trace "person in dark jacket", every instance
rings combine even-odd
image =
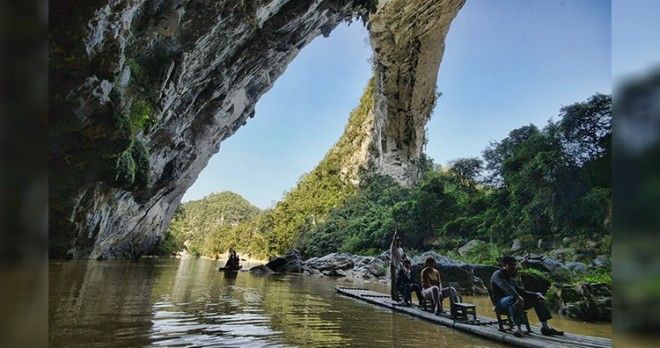
[[[225,268],[231,270],[238,270],[241,268],[240,263],[240,259],[236,252],[233,248],[229,248],[229,256],[227,261],[225,265]]]
[[[527,291],[521,288],[515,283],[514,279],[517,269],[517,263],[516,259],[510,256],[504,256],[501,260],[502,268],[496,271],[492,274],[490,282],[491,292],[493,302],[498,309],[507,312],[518,329],[513,333],[517,337],[522,337],[521,325],[522,323],[522,311],[527,309],[534,308],[541,324],[541,333],[546,336],[555,335],[563,335],[564,331],[559,331],[553,328],[548,325],[548,320],[552,318],[550,313],[545,303],[545,299],[541,293]]]
[[[417,284],[413,282],[411,274],[411,264],[410,260],[406,259],[402,262],[402,267],[399,271],[397,275],[397,288],[399,292],[403,294],[404,305],[410,306],[412,302],[411,294],[414,292],[416,293],[419,303],[419,307],[424,307],[425,303],[424,299],[421,293],[421,287]]]

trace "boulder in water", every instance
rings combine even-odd
[[[272,270],[273,272],[282,273],[286,272],[293,273],[299,273],[303,272],[303,262],[299,251],[294,249],[290,251],[285,255],[281,257],[278,257],[268,262],[265,266]]]
[[[322,272],[330,270],[345,270],[353,268],[354,264],[354,256],[350,254],[346,253],[332,253],[327,255],[320,258],[315,257],[311,258],[304,262],[304,266],[311,268],[316,269]]]
[[[251,267],[249,271],[252,273],[259,274],[272,274],[273,272],[272,270],[265,265],[258,265],[258,266]]]

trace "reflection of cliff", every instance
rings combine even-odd
[[[53,347],[64,346],[68,347],[77,345],[86,347],[103,342],[119,346],[128,345],[144,345],[148,343],[147,334],[151,327],[151,300],[150,296],[154,279],[157,273],[154,268],[148,265],[125,262],[99,263],[93,262],[51,263],[49,273],[49,345]]]

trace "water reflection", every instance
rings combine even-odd
[[[149,343],[147,334],[151,328],[151,302],[149,296],[152,290],[153,281],[157,276],[158,270],[148,263],[119,262],[115,263],[81,262],[68,262],[64,263],[52,262],[49,266],[49,346],[79,347],[121,345],[141,346]]]
[[[338,285],[367,286],[378,289],[382,284],[354,284],[347,281],[291,275],[275,276],[259,276],[244,272],[237,274],[218,272],[219,263],[207,260],[186,259],[182,260],[146,260],[138,262],[53,262],[50,268],[50,346],[242,346],[384,346],[495,347],[500,345],[419,320],[368,305],[337,295],[333,289]]]

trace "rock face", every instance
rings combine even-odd
[[[377,1],[363,0],[315,0],[201,1],[197,0],[143,1],[96,0],[73,4],[63,0],[49,2],[50,20],[50,166],[49,249],[51,257],[97,258],[138,257],[158,244],[167,225],[182,197],[223,141],[254,116],[254,105],[306,44],[319,35],[327,36],[339,22],[360,18],[368,24],[374,53],[375,93],[373,144],[367,154],[369,164],[405,183],[413,183],[417,175],[416,166],[424,141],[424,127],[435,101],[435,83],[448,27],[465,0],[399,0]]]
[[[471,240],[464,245],[458,249],[458,253],[462,256],[465,256],[471,253],[474,249],[479,247],[485,244],[485,242],[478,240]]]
[[[574,319],[593,322],[611,322],[612,318],[611,308],[612,304],[612,292],[611,285],[607,284],[584,283],[577,285],[567,285],[556,287],[552,287],[547,297],[549,306],[553,311]]]
[[[350,254],[346,253],[332,253],[319,258],[315,257],[311,258],[305,261],[305,267],[315,269],[321,272],[343,270],[353,269],[354,265],[354,256]]]
[[[428,120],[436,100],[436,83],[439,65],[445,48],[444,41],[451,22],[465,1],[436,0],[434,1],[379,1],[379,10],[370,17],[369,25],[370,39],[374,52],[374,69],[376,79],[374,141],[371,154],[378,170],[393,177],[404,184],[411,184],[418,178],[419,170],[417,163],[420,158],[426,138],[424,126]]]
[[[299,250],[292,250],[282,257],[278,257],[268,262],[265,266],[274,272],[282,273],[286,272],[291,273],[299,273],[303,271],[303,264]]]
[[[512,252],[518,251],[522,249],[522,243],[520,239],[517,238],[513,240],[511,248],[510,248]]]
[[[265,265],[253,267],[250,271],[256,273],[303,273],[307,275],[327,276],[360,278],[364,279],[377,278],[385,276],[386,263],[382,260],[378,258],[367,256],[361,256],[344,253],[334,253],[326,255],[322,257],[313,257],[303,262],[300,252],[296,250],[292,250],[284,256],[276,258],[270,261]]]
[[[308,275],[318,275],[355,278],[362,279],[370,279],[374,278],[383,280],[387,273],[387,263],[379,258],[368,256],[353,255],[346,253],[332,253],[319,258],[315,257],[306,260],[303,264],[303,272]]]
[[[424,262],[429,257],[435,258],[436,264],[436,268],[440,273],[443,286],[450,282],[456,282],[460,286],[460,290],[463,294],[470,295],[478,294],[480,295],[487,294],[487,290],[484,283],[481,278],[476,276],[474,270],[474,266],[468,264],[461,261],[449,259],[432,251],[428,251],[413,259],[411,271],[415,282],[421,282],[420,277],[422,269],[425,267]]]

